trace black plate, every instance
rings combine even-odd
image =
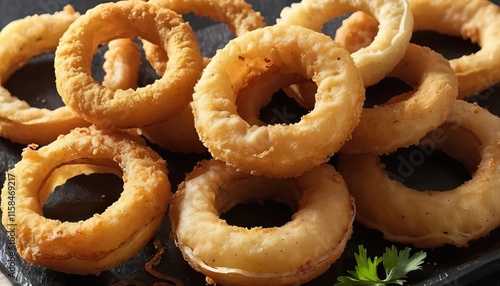
[[[449,246],[427,251],[428,257],[422,271],[410,273],[408,283],[414,285],[462,285],[500,269],[500,230],[496,229],[488,236],[471,243],[468,248],[457,248]],[[151,242],[140,253],[117,267],[98,276],[80,276],[63,274],[36,266],[31,266],[17,256],[11,257],[6,252],[8,244],[6,230],[0,227],[1,262],[0,269],[14,284],[25,285],[111,285],[117,281],[125,279],[137,279],[150,286],[158,280],[143,271],[144,264],[156,253]],[[120,195],[121,181],[110,175],[92,175],[88,177],[78,176],[56,190],[44,207],[44,215],[65,220],[76,220],[87,217],[96,212],[101,212]],[[9,90],[34,106],[52,108],[60,105],[61,101],[55,90],[53,70],[53,54],[47,54],[34,59],[10,78],[6,85]],[[386,246],[392,245],[377,232],[366,228],[356,223],[353,236],[341,258],[325,273],[306,285],[334,285],[336,278],[355,266],[353,255],[360,243],[368,249],[369,255],[380,255]],[[31,14],[53,12],[61,9],[66,4],[71,3],[81,13],[103,1],[31,0],[14,1],[0,0],[0,28],[11,21]],[[468,179],[456,162],[447,163],[436,170],[437,164],[449,159],[438,153],[415,171],[408,184],[424,185],[429,184],[438,188],[450,188]],[[170,229],[168,219],[166,219],[155,237],[166,243],[167,251],[157,269],[163,273],[177,277],[187,285],[205,285],[204,276],[192,270],[182,258],[178,250],[169,238]],[[204,55],[212,56],[217,48],[222,47],[233,37],[225,25],[191,15],[185,15],[196,31]],[[237,224],[258,224],[273,217],[275,225],[285,222],[288,214],[286,209],[269,204],[262,206],[239,207],[227,214],[227,219]],[[478,47],[460,39],[427,32],[414,33],[413,42],[426,45],[450,57],[474,51]],[[151,144],[168,161],[169,175],[173,187],[177,185],[200,159],[209,158],[209,154],[189,155],[169,152]],[[24,146],[0,138],[0,171],[4,172],[16,163]],[[273,24],[282,8],[296,1],[273,0],[254,0],[249,2],[264,15],[268,24]],[[497,84],[470,100],[477,102],[495,114],[500,115],[500,90]],[[279,92],[272,104],[276,108],[287,107],[288,120],[293,115],[299,116],[303,111]],[[367,95],[382,92],[394,93],[394,82],[386,80],[380,84],[367,90]],[[324,32],[332,35],[340,22],[340,18],[325,24]],[[151,68],[146,65],[143,70],[143,84],[150,83]],[[95,58],[95,67],[102,65],[102,48]],[[102,70],[95,68],[96,77],[102,77]],[[437,176],[429,176],[437,171],[442,172]],[[258,217],[248,222],[248,216]],[[335,155],[330,162],[335,165]]]

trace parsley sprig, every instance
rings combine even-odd
[[[357,264],[354,271],[351,270],[347,272],[351,275],[338,277],[338,283],[334,284],[337,286],[358,285],[382,285],[395,284],[402,285],[407,281],[402,278],[406,278],[406,273],[416,270],[421,270],[422,268],[423,261],[426,257],[426,253],[422,251],[419,252],[410,257],[411,248],[407,247],[399,252],[395,246],[387,247],[381,257],[376,257],[372,259],[367,256],[367,252],[363,245],[358,246],[359,254],[355,254],[355,259]],[[385,270],[386,279],[380,279],[378,276],[377,269],[381,261]]]

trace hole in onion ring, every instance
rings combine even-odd
[[[300,121],[301,117],[309,112],[308,110],[302,107],[294,100],[289,97],[281,90],[280,90],[273,94],[273,95],[270,103],[262,108],[260,114],[259,118],[264,122],[268,124],[291,124],[296,123]]]
[[[272,67],[258,75],[252,74],[250,79],[242,80],[245,76],[241,76],[235,80],[235,91],[238,95],[236,102],[238,112],[241,117],[251,125],[256,125],[291,124],[296,123],[314,107],[315,102],[316,84],[311,81],[296,87],[314,88],[314,92],[306,93],[311,96],[307,98],[298,97],[300,93],[295,93],[287,94],[282,88],[291,88],[289,84],[305,81],[304,77],[296,73],[284,74]],[[253,72],[259,73],[262,64],[256,61],[245,67]],[[247,59],[241,59],[244,63]],[[241,89],[237,88],[241,85]]]
[[[391,77],[386,77],[376,84],[366,88],[366,99],[363,107],[372,108],[378,105],[382,105],[388,101],[395,96],[408,92],[412,91],[414,87],[412,87],[399,78]]]
[[[22,67],[13,73],[7,81],[5,87],[13,95],[27,102],[31,107],[44,108],[52,110],[64,105],[60,96],[58,95],[55,84],[54,61],[54,52],[50,52],[32,58]],[[52,85],[47,85],[46,82],[52,82]]]
[[[301,193],[293,182],[281,179],[244,178],[246,179],[233,180],[227,183],[220,188],[216,197],[215,206],[220,215],[220,218],[225,220],[228,224],[236,226],[249,228],[258,227],[269,228],[282,226],[291,220],[293,215],[298,209],[298,203]]]
[[[388,155],[380,156],[381,163],[385,165],[385,169],[390,178],[396,180],[413,189],[422,191],[426,190],[441,191],[451,190],[461,185],[472,177],[460,163],[442,151],[428,149],[425,146],[419,145],[400,149]],[[441,180],[444,176],[448,180]]]
[[[480,46],[467,39],[457,36],[446,35],[435,31],[414,31],[412,37],[411,42],[422,46],[426,46],[430,48],[439,53],[443,54],[445,58],[449,60],[462,57],[462,56],[474,54],[480,50]]]
[[[104,59],[104,55],[108,48],[107,44],[103,44],[105,45],[99,45],[99,46],[96,52],[93,56],[92,61],[92,77],[97,81],[102,83],[105,73],[102,67],[105,61]]]
[[[139,72],[138,85],[138,87],[143,87],[152,84],[157,80],[161,78],[152,66],[149,61],[145,58],[144,51],[142,48],[142,41],[140,45],[141,48],[142,60],[143,58]]]
[[[114,88],[119,89],[133,88],[134,89],[152,84],[160,77],[146,58],[142,41],[138,39],[132,39],[132,44],[124,43],[117,45],[120,47],[109,49],[109,42],[98,46],[97,52],[93,55],[92,64],[92,77],[97,81],[106,85],[110,85]],[[109,50],[113,54],[111,60],[106,60],[106,54]],[[107,72],[113,72],[108,80],[104,80]],[[106,70],[105,66],[110,63],[115,66],[109,66]]]
[[[282,226],[291,220],[293,213],[289,206],[283,203],[271,201],[266,201],[262,202],[251,202],[237,205],[221,215],[221,219],[224,219],[230,225],[248,228],[259,227],[267,228],[274,227],[278,227]]]
[[[74,222],[87,219],[91,217],[95,214],[102,213],[119,198],[123,189],[123,180],[115,174],[94,170],[97,173],[92,173],[88,175],[82,174],[76,170],[85,165],[65,165],[67,166],[57,168],[62,172],[60,173],[53,172],[39,192],[42,200],[46,199],[42,206],[42,210],[45,217],[51,219],[55,219],[63,221]],[[98,166],[93,166],[89,168],[98,168]]]
[[[477,138],[468,130],[464,128],[449,124],[446,124],[429,133],[421,140],[419,145],[406,148],[401,148],[394,152],[388,155],[380,156],[381,163],[385,165],[386,172],[392,179],[396,180],[413,189],[420,190],[446,191],[454,189],[471,179],[481,159],[480,154],[480,144]],[[443,177],[450,178],[446,180],[442,180]],[[455,142],[460,142],[460,146]]]

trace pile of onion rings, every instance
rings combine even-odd
[[[161,7],[170,9],[180,14],[194,13],[199,16],[204,16],[216,21],[226,23],[235,36],[239,36],[249,31],[262,27],[266,25],[262,17],[259,13],[252,9],[252,6],[241,0],[224,1],[212,0],[208,1],[204,0],[181,1],[161,0],[153,0],[148,3]],[[194,127],[194,119],[191,106],[187,104],[175,117],[160,123],[147,126],[141,128],[142,134],[150,141],[166,149],[178,152],[193,153],[202,153],[207,151],[206,147],[202,144]],[[163,49],[146,41],[143,41],[143,47],[145,52],[145,56],[159,75],[163,75],[167,66],[168,58]],[[204,58],[204,67],[211,60],[208,58]]]
[[[405,56],[387,77],[399,78],[410,85],[418,84],[414,89],[408,93],[397,96],[382,105],[371,108],[364,108],[361,117],[360,122],[353,131],[352,137],[342,148],[344,152],[368,152],[381,154],[394,151],[398,148],[405,147],[415,144],[426,134],[440,125],[444,122],[456,99],[457,93],[457,80],[449,64],[443,56],[427,48],[409,43]]]
[[[474,95],[500,81],[500,31],[497,27],[500,23],[500,7],[487,0],[458,1],[448,0],[442,1],[422,0],[408,0],[414,17],[414,25],[413,30],[429,30],[452,36],[460,36],[480,45],[480,50],[470,55],[465,55],[455,59],[451,59],[450,63],[457,76],[459,88],[458,98],[463,98]],[[378,30],[378,21],[372,17],[362,12],[356,12],[346,20],[336,33],[335,40],[341,43],[349,50],[353,52],[363,48],[372,42]]]
[[[16,245],[21,256],[29,262],[66,273],[95,274],[111,269],[138,252],[153,237],[167,211],[175,241],[187,262],[212,284],[243,285],[285,285],[306,283],[326,271],[342,254],[353,230],[353,219],[383,232],[387,240],[413,244],[418,247],[465,246],[500,226],[498,209],[497,184],[492,178],[497,174],[499,119],[486,110],[459,100],[461,90],[476,91],[497,82],[496,68],[490,69],[489,81],[465,89],[455,64],[429,49],[408,43],[412,32],[420,23],[412,11],[415,5],[431,5],[424,1],[347,1],[306,0],[283,9],[277,24],[266,26],[261,15],[243,0],[218,1],[126,0],[98,5],[81,16],[68,6],[63,12],[24,19],[24,25],[63,15],[66,19],[49,41],[40,40],[53,51],[57,45],[55,65],[58,90],[67,106],[62,108],[79,124],[58,129],[56,123],[50,123],[46,137],[27,130],[33,137],[17,136],[7,132],[10,118],[0,122],[0,135],[24,144],[37,143],[45,146],[39,149],[33,145],[25,149],[21,161],[8,172],[17,178]],[[380,155],[419,142],[423,144],[435,130],[461,129],[460,133],[446,133],[451,139],[438,146],[472,170],[479,164],[472,180],[454,190],[442,193],[431,191],[417,192],[389,179],[377,159]],[[78,174],[111,173],[123,178],[125,185],[120,199],[102,213],[76,224],[43,218],[41,207],[56,187]],[[284,202],[295,212],[293,218],[281,227],[248,229],[228,224],[219,217],[237,204],[268,199]],[[191,27],[180,15],[190,12],[226,23],[235,36],[211,59],[203,58]],[[166,149],[178,152],[208,153],[213,159],[200,162],[183,180],[172,201],[165,160],[150,149],[139,135]],[[277,90],[299,87],[298,94],[287,94],[310,111],[296,123],[267,124],[258,116]],[[366,88],[387,77],[400,77],[416,89],[372,109],[363,108]],[[356,29],[348,21],[337,35],[338,40],[349,29],[343,46],[316,30],[329,18],[356,9],[372,14],[382,23],[379,27],[363,19]],[[494,23],[497,7],[475,0],[476,12],[467,10],[467,18],[481,22],[463,29],[471,38],[493,39],[496,34],[487,22]],[[6,49],[0,49],[0,58],[11,56],[16,61],[0,67],[2,83],[29,58],[45,50],[37,47],[36,53],[12,54]],[[91,76],[91,59],[99,46],[108,43],[103,68],[106,74],[101,84]],[[458,150],[456,143],[464,133],[473,133],[480,145],[466,148],[480,150],[481,162]],[[149,62],[160,78],[152,84],[143,87],[138,82],[143,58]],[[450,220],[436,220],[436,216],[448,217],[450,210],[438,206],[452,200],[467,214]],[[6,182],[2,191],[2,224],[9,225],[8,196],[12,190]],[[497,56],[497,49],[485,42],[481,52]],[[339,173],[327,162],[339,152]],[[385,214],[376,201],[384,202],[395,216]],[[435,4],[432,16],[439,19],[442,7]],[[146,210],[139,219],[131,217],[136,209]],[[158,258],[146,266],[154,275],[163,276],[151,268]],[[333,3],[339,4],[334,10],[324,9]],[[27,108],[16,101],[17,111]],[[7,28],[0,35],[12,35]],[[315,10],[320,17],[311,17]]]

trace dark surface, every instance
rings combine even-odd
[[[489,275],[500,271],[500,230],[496,229],[488,236],[471,243],[469,247],[460,249],[449,246],[433,250],[427,250],[428,255],[423,271],[412,272],[407,279],[410,285],[500,285],[499,275]],[[11,282],[22,285],[110,285],[117,281],[125,279],[138,279],[150,286],[158,280],[143,271],[144,265],[155,253],[151,242],[139,254],[110,271],[105,272],[98,276],[86,276],[68,275],[29,265],[15,255],[11,263],[6,253],[7,239],[5,228],[0,227],[0,270],[7,275],[13,270],[15,274]],[[122,182],[111,175],[93,175],[88,177],[77,176],[56,191],[56,196],[50,198],[44,209],[45,215],[64,220],[73,220],[88,217],[94,212],[100,212],[117,198]],[[55,91],[53,69],[53,53],[32,60],[29,65],[15,73],[5,86],[14,94],[26,100],[34,106],[52,108],[62,103]],[[354,254],[359,243],[367,247],[369,256],[380,255],[385,247],[393,244],[384,240],[379,233],[355,224],[354,233],[342,257],[324,274],[306,285],[333,285],[339,275],[345,275],[346,271],[354,268]],[[31,0],[14,1],[0,0],[0,28],[11,21],[32,14],[58,11],[69,2],[82,13],[101,1]],[[193,270],[183,260],[179,252],[169,237],[168,218],[155,236],[167,244],[167,252],[158,268],[161,272],[179,278],[187,285],[205,285],[204,277]],[[225,25],[187,15],[188,19],[196,31],[204,54],[211,57],[217,48],[223,47],[232,37]],[[436,166],[433,162],[444,162],[441,157],[431,157],[416,171],[411,179],[413,184],[425,183],[431,186],[457,184],[468,178],[454,161],[440,168],[446,175],[431,178]],[[273,204],[261,206],[242,206],[227,213],[226,219],[242,225],[258,225],[263,219],[277,226],[285,222],[290,211],[285,208],[275,217]],[[414,36],[413,42],[428,45],[451,57],[478,48],[460,39],[444,37],[429,33],[419,33]],[[190,171],[196,162],[209,155],[184,155],[165,151],[151,144],[167,160],[171,182],[174,187],[184,179],[184,174]],[[0,138],[0,172],[4,172],[18,161],[23,147]],[[255,9],[262,12],[268,24],[273,24],[282,8],[294,1],[270,0],[250,0]],[[496,114],[500,114],[500,86],[494,86],[477,97],[472,99]],[[288,115],[299,114],[304,111],[281,95],[273,103],[277,111],[287,106]],[[367,97],[393,87],[389,82],[367,90]],[[328,22],[323,32],[332,34],[339,20]],[[101,50],[97,57],[96,66],[100,65]],[[143,83],[150,82],[151,77],[144,77]],[[444,48],[452,43],[453,51]],[[252,215],[256,220],[247,220]],[[98,67],[96,78],[100,77]],[[463,48],[455,50],[458,45]],[[334,156],[331,164],[335,164]]]

